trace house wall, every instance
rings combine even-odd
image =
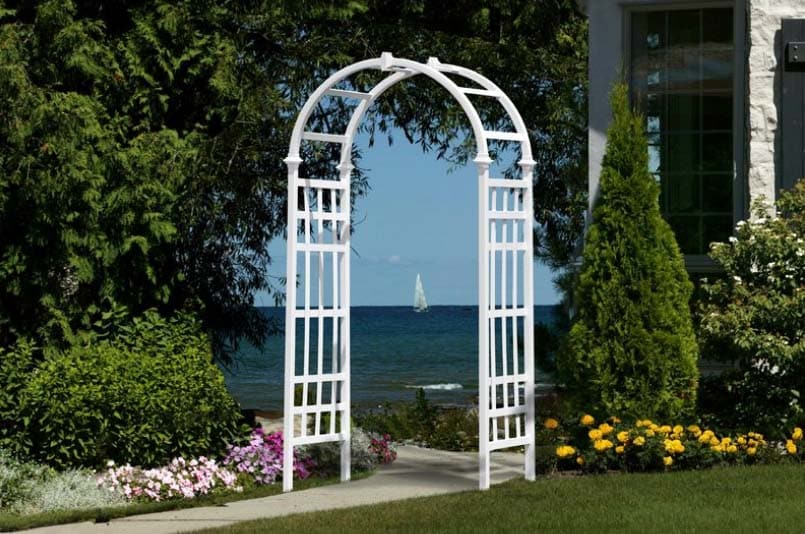
[[[776,179],[781,167],[781,140],[779,132],[781,101],[781,85],[780,78],[783,61],[783,44],[781,40],[781,26],[783,18],[805,18],[805,0],[747,0],[748,19],[747,23],[749,51],[748,56],[747,112],[748,146],[748,188],[751,199],[761,196],[774,200]]]

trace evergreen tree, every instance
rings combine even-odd
[[[577,313],[558,363],[562,380],[581,408],[605,415],[675,418],[691,413],[694,406],[698,377],[697,361],[698,353],[689,307],[692,285],[685,270],[684,261],[671,229],[661,216],[658,202],[659,186],[648,171],[647,143],[641,117],[630,111],[627,88],[621,84],[614,88],[611,97],[613,116],[602,166],[599,198],[594,208],[592,222],[587,232],[582,264],[577,285]]]

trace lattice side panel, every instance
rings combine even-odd
[[[342,272],[345,256],[348,252],[348,237],[349,209],[345,181],[298,179],[298,234],[296,246],[298,281],[294,322],[297,339],[293,372],[291,382],[294,388],[293,409],[294,427],[291,439],[293,445],[299,445],[342,440],[340,420],[349,407],[342,395],[350,380],[342,368],[345,346],[344,333],[348,310],[344,305]]]
[[[526,391],[534,383],[527,364],[523,340],[532,315],[526,306],[525,289],[526,262],[533,260],[529,257],[527,239],[531,239],[530,222],[531,214],[524,201],[526,189],[530,184],[524,180],[489,179],[487,205],[489,277],[488,310],[489,403],[488,407],[489,427],[488,441],[490,450],[527,445],[531,437],[527,430],[526,415],[528,411]]]

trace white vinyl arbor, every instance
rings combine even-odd
[[[286,161],[288,172],[287,290],[286,296],[283,490],[293,489],[293,446],[329,442],[341,442],[341,481],[350,479],[350,284],[351,160],[353,140],[364,113],[374,101],[397,82],[422,74],[441,84],[463,109],[473,130],[477,151],[474,161],[478,167],[479,380],[479,487],[487,490],[490,482],[490,451],[512,447],[525,446],[525,478],[535,479],[534,419],[532,177],[534,163],[527,131],[519,112],[503,91],[487,78],[467,68],[440,63],[435,57],[424,64],[383,53],[381,57],[358,62],[334,73],[315,90],[304,105],[296,121]],[[300,148],[303,141],[340,144],[337,179],[314,179],[300,175]],[[357,101],[345,132],[341,133],[307,131],[306,126],[312,113],[325,97]],[[519,178],[490,177],[489,140],[520,143]],[[468,95],[496,99],[507,114],[515,131],[487,131]],[[367,93],[335,88],[356,73],[371,69],[389,74]],[[462,79],[470,87],[458,85],[453,79]]]

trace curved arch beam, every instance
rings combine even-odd
[[[483,76],[463,67],[441,64],[436,58],[432,58],[425,64],[405,59],[395,58],[389,53],[384,53],[381,57],[362,61],[339,70],[324,81],[310,96],[300,112],[294,127],[289,148],[288,159],[292,161],[300,158],[300,148],[308,121],[314,109],[328,93],[339,83],[357,73],[366,70],[390,71],[394,73],[377,84],[362,100],[353,113],[346,131],[340,135],[342,147],[341,164],[349,163],[351,155],[351,148],[359,124],[368,107],[388,89],[403,79],[420,74],[427,76],[437,82],[450,93],[462,108],[469,119],[476,143],[476,159],[483,161],[489,158],[488,141],[493,138],[521,143],[522,161],[531,163],[531,148],[526,127],[516,107],[500,88]],[[498,99],[514,125],[516,132],[497,132],[485,130],[479,114],[467,94],[481,94]],[[444,73],[453,73],[482,85],[483,90],[460,87]]]

